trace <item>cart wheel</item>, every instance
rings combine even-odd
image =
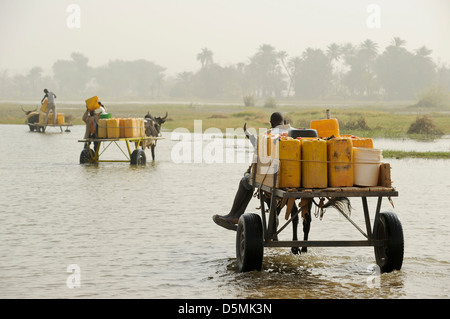
[[[35,131],[35,127],[33,125],[29,125],[29,128],[31,132]]]
[[[146,155],[144,150],[140,149],[137,149],[132,152],[130,162],[131,165],[145,165],[146,163]]]
[[[243,214],[240,218],[238,224],[236,238],[236,253],[239,272],[245,272],[253,270],[261,270],[262,266],[264,245],[263,244],[263,233],[261,219],[259,215],[251,213],[252,214]]]
[[[375,246],[374,248],[376,261],[382,273],[390,272],[394,270],[400,270],[402,265],[404,250],[404,240],[402,226],[400,221],[395,213],[389,212],[384,212],[379,214],[379,216],[374,223],[374,236],[375,240],[385,240],[385,243],[381,246]]]
[[[83,149],[80,155],[80,164],[85,164],[90,162],[91,158],[91,153],[89,149]]]

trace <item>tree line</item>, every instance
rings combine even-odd
[[[169,98],[190,99],[195,98],[216,99],[252,97],[256,98],[303,99],[307,100],[322,99],[384,99],[389,100],[414,99],[420,91],[437,85],[450,92],[450,67],[432,60],[430,56],[432,51],[424,46],[412,51],[405,49],[405,40],[395,37],[389,45],[382,50],[372,40],[368,39],[358,44],[347,43],[343,44],[331,43],[324,49],[310,47],[305,49],[300,56],[290,56],[284,51],[280,51],[268,44],[262,44],[253,55],[243,62],[225,66],[220,65],[214,61],[214,52],[207,48],[202,48],[196,57],[199,63],[199,70],[181,72],[172,77],[166,76],[164,67],[144,59],[132,61],[115,60],[99,67],[89,67],[89,59],[81,53],[71,53],[71,60],[57,60],[52,67],[52,75],[44,76],[42,67],[35,67],[29,70],[27,74],[10,76],[7,70],[0,70],[0,98],[35,98],[41,95],[44,87],[50,88],[66,99],[83,99],[92,95],[98,95],[106,99],[152,99]]]

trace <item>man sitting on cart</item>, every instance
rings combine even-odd
[[[245,211],[253,195],[253,186],[249,185],[251,165],[244,175],[245,176],[241,179],[231,210],[227,215],[214,215],[213,220],[216,224],[230,230],[236,231],[238,222],[240,217]],[[271,127],[270,132],[276,134],[281,134],[289,132],[291,128],[289,124],[284,124],[284,118],[280,112],[276,112],[271,115],[270,119]],[[254,146],[256,146],[256,140],[254,136],[247,135]]]

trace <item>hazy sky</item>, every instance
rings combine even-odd
[[[5,69],[15,72],[24,73],[35,65],[50,71],[54,62],[59,59],[70,59],[71,52],[80,52],[89,58],[89,65],[96,67],[117,59],[127,60],[146,59],[167,68],[167,74],[197,70],[201,64],[195,58],[204,46],[213,51],[214,61],[222,65],[244,62],[255,53],[261,44],[270,44],[278,50],[286,51],[289,56],[299,56],[306,47],[325,49],[332,42],[358,44],[368,38],[378,43],[381,52],[396,35],[407,41],[406,48],[411,51],[424,45],[433,50],[432,58],[450,64],[450,0],[444,0],[294,0],[77,0],[0,0],[0,70]],[[71,3],[79,7],[79,28],[70,28],[77,23],[75,11],[67,11]],[[369,27],[367,19],[380,22],[379,28]],[[372,3],[380,9],[378,17],[375,11],[366,11]]]

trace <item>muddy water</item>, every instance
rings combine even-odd
[[[450,242],[449,227],[450,160],[386,159],[391,163],[393,180],[400,196],[394,199],[395,210],[385,201],[381,210],[394,210],[402,221],[405,239],[405,255],[402,270],[373,278],[374,253],[371,247],[327,248],[310,248],[308,254],[293,256],[287,248],[266,248],[262,272],[237,273],[235,262],[235,233],[216,226],[210,218],[214,213],[226,213],[230,208],[240,178],[249,163],[174,163],[171,153],[179,141],[166,132],[157,147],[157,159],[143,167],[132,167],[125,163],[101,163],[97,165],[78,165],[82,144],[77,142],[83,135],[83,126],[75,126],[70,133],[60,133],[56,130],[45,134],[31,133],[22,125],[0,125],[0,202],[2,207],[0,217],[0,298],[450,298]],[[328,209],[322,220],[313,216],[310,239],[363,239],[361,234],[334,210]],[[359,199],[352,199],[352,218],[363,228],[362,206]],[[379,144],[399,146],[415,142],[382,140]],[[245,155],[246,149],[237,145],[224,148]],[[247,211],[257,213],[258,200],[253,199]],[[108,150],[114,158],[122,155],[113,144]],[[280,234],[280,239],[290,240],[290,226]],[[373,212],[376,203],[369,199],[369,207]]]

